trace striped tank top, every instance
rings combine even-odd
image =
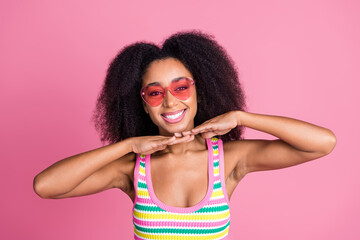
[[[214,137],[210,139],[206,139],[208,150],[208,169],[209,183],[207,193],[201,202],[191,207],[175,207],[169,206],[158,200],[153,190],[151,179],[150,159],[150,155],[137,154],[134,175],[135,199],[133,209],[134,239],[137,240],[149,239],[156,240],[173,240],[180,239],[185,240],[214,239],[223,240],[228,239],[228,235],[230,222],[230,214],[229,203],[224,178],[224,161],[223,148],[221,139]]]

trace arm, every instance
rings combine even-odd
[[[336,138],[331,130],[309,123],[303,121],[285,117],[258,114],[239,111],[235,111],[237,123],[253,129],[265,132],[279,138],[279,139],[270,141],[262,140],[257,140],[249,141],[243,146],[247,149],[245,159],[246,172],[277,169],[291,166],[303,163],[307,161],[319,158],[328,154],[332,151],[336,144]]]
[[[207,138],[212,136],[225,134],[238,125],[242,125],[250,128],[268,133],[280,139],[274,140],[251,140],[233,141],[230,145],[235,157],[233,165],[235,178],[240,179],[248,172],[276,169],[293,166],[314,159],[324,156],[330,153],[336,144],[336,138],[331,130],[302,121],[286,117],[266,115],[251,113],[240,111],[232,111],[211,119],[193,129],[191,132],[184,132],[183,135],[194,134],[201,133],[203,137]]]
[[[59,198],[83,195],[86,195],[107,189],[115,186],[118,178],[124,178],[124,173],[118,173],[116,168],[112,166],[121,164],[132,159],[134,156],[130,154],[131,150],[131,144],[129,139],[119,142],[69,157],[55,163],[37,175],[34,179],[34,190],[41,198]]]
[[[180,138],[160,136],[146,136],[142,137],[135,137],[86,152],[69,157],[57,162],[38,174],[34,179],[34,190],[41,198],[62,198],[87,195],[99,192],[111,188],[119,188],[129,195],[132,189],[132,176],[135,164],[135,153],[151,154],[156,151],[164,149],[168,145],[174,144],[189,140],[189,137]]]

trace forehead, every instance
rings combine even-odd
[[[157,60],[153,61],[148,67],[143,77],[142,85],[144,86],[153,83],[157,82],[161,84],[162,85],[166,85],[170,83],[173,79],[186,76],[193,78],[192,74],[190,72],[182,63],[182,62],[174,58],[166,58],[168,59]]]

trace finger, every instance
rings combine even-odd
[[[203,129],[204,129],[204,126],[200,126],[202,127],[197,127],[191,130],[192,135],[193,134],[197,134],[198,133]]]
[[[159,148],[159,150],[164,150],[165,149],[167,145],[163,144],[165,145],[161,145]]]
[[[187,141],[188,140],[191,138],[191,135],[187,135],[189,136],[180,137],[182,138],[178,138],[174,141],[174,145],[175,144]]]
[[[168,145],[172,145],[180,143],[185,142],[191,138],[191,136],[189,135],[184,137],[178,138],[174,141],[168,144]]]
[[[215,125],[211,122],[207,122],[209,123],[204,123],[196,127],[191,130],[193,133],[193,131],[197,132],[202,130],[205,129],[211,128],[211,127]]]
[[[158,151],[163,150],[165,149],[167,145],[157,145],[145,152],[143,153],[146,154],[151,154]]]
[[[146,151],[144,151],[144,154],[150,154],[157,151],[162,150],[164,149],[164,145],[159,143],[152,143]],[[165,146],[166,148],[166,145]]]
[[[174,136],[178,137],[182,137],[182,134],[180,133],[174,133]]]
[[[174,136],[170,137],[167,137],[167,139],[160,140],[159,143],[160,144],[165,144],[165,145],[169,143],[174,142],[176,139],[176,137]]]
[[[181,133],[183,134],[181,135],[186,136],[191,135],[191,131],[185,131]]]
[[[205,129],[201,129],[197,131],[198,134],[201,133],[207,132],[211,130],[211,128],[203,128]]]
[[[191,135],[189,140],[185,141],[188,142],[192,141],[196,138],[195,137],[194,135]]]
[[[193,131],[192,132],[197,134],[200,133],[206,132],[212,130],[212,126],[211,125],[207,125],[200,128],[191,130]]]
[[[176,140],[176,136],[171,136],[173,137],[170,137],[166,140],[171,141]]]

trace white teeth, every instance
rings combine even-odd
[[[177,114],[171,115],[167,115],[163,117],[170,119],[175,119],[179,117],[184,111],[185,110],[182,111]]]

